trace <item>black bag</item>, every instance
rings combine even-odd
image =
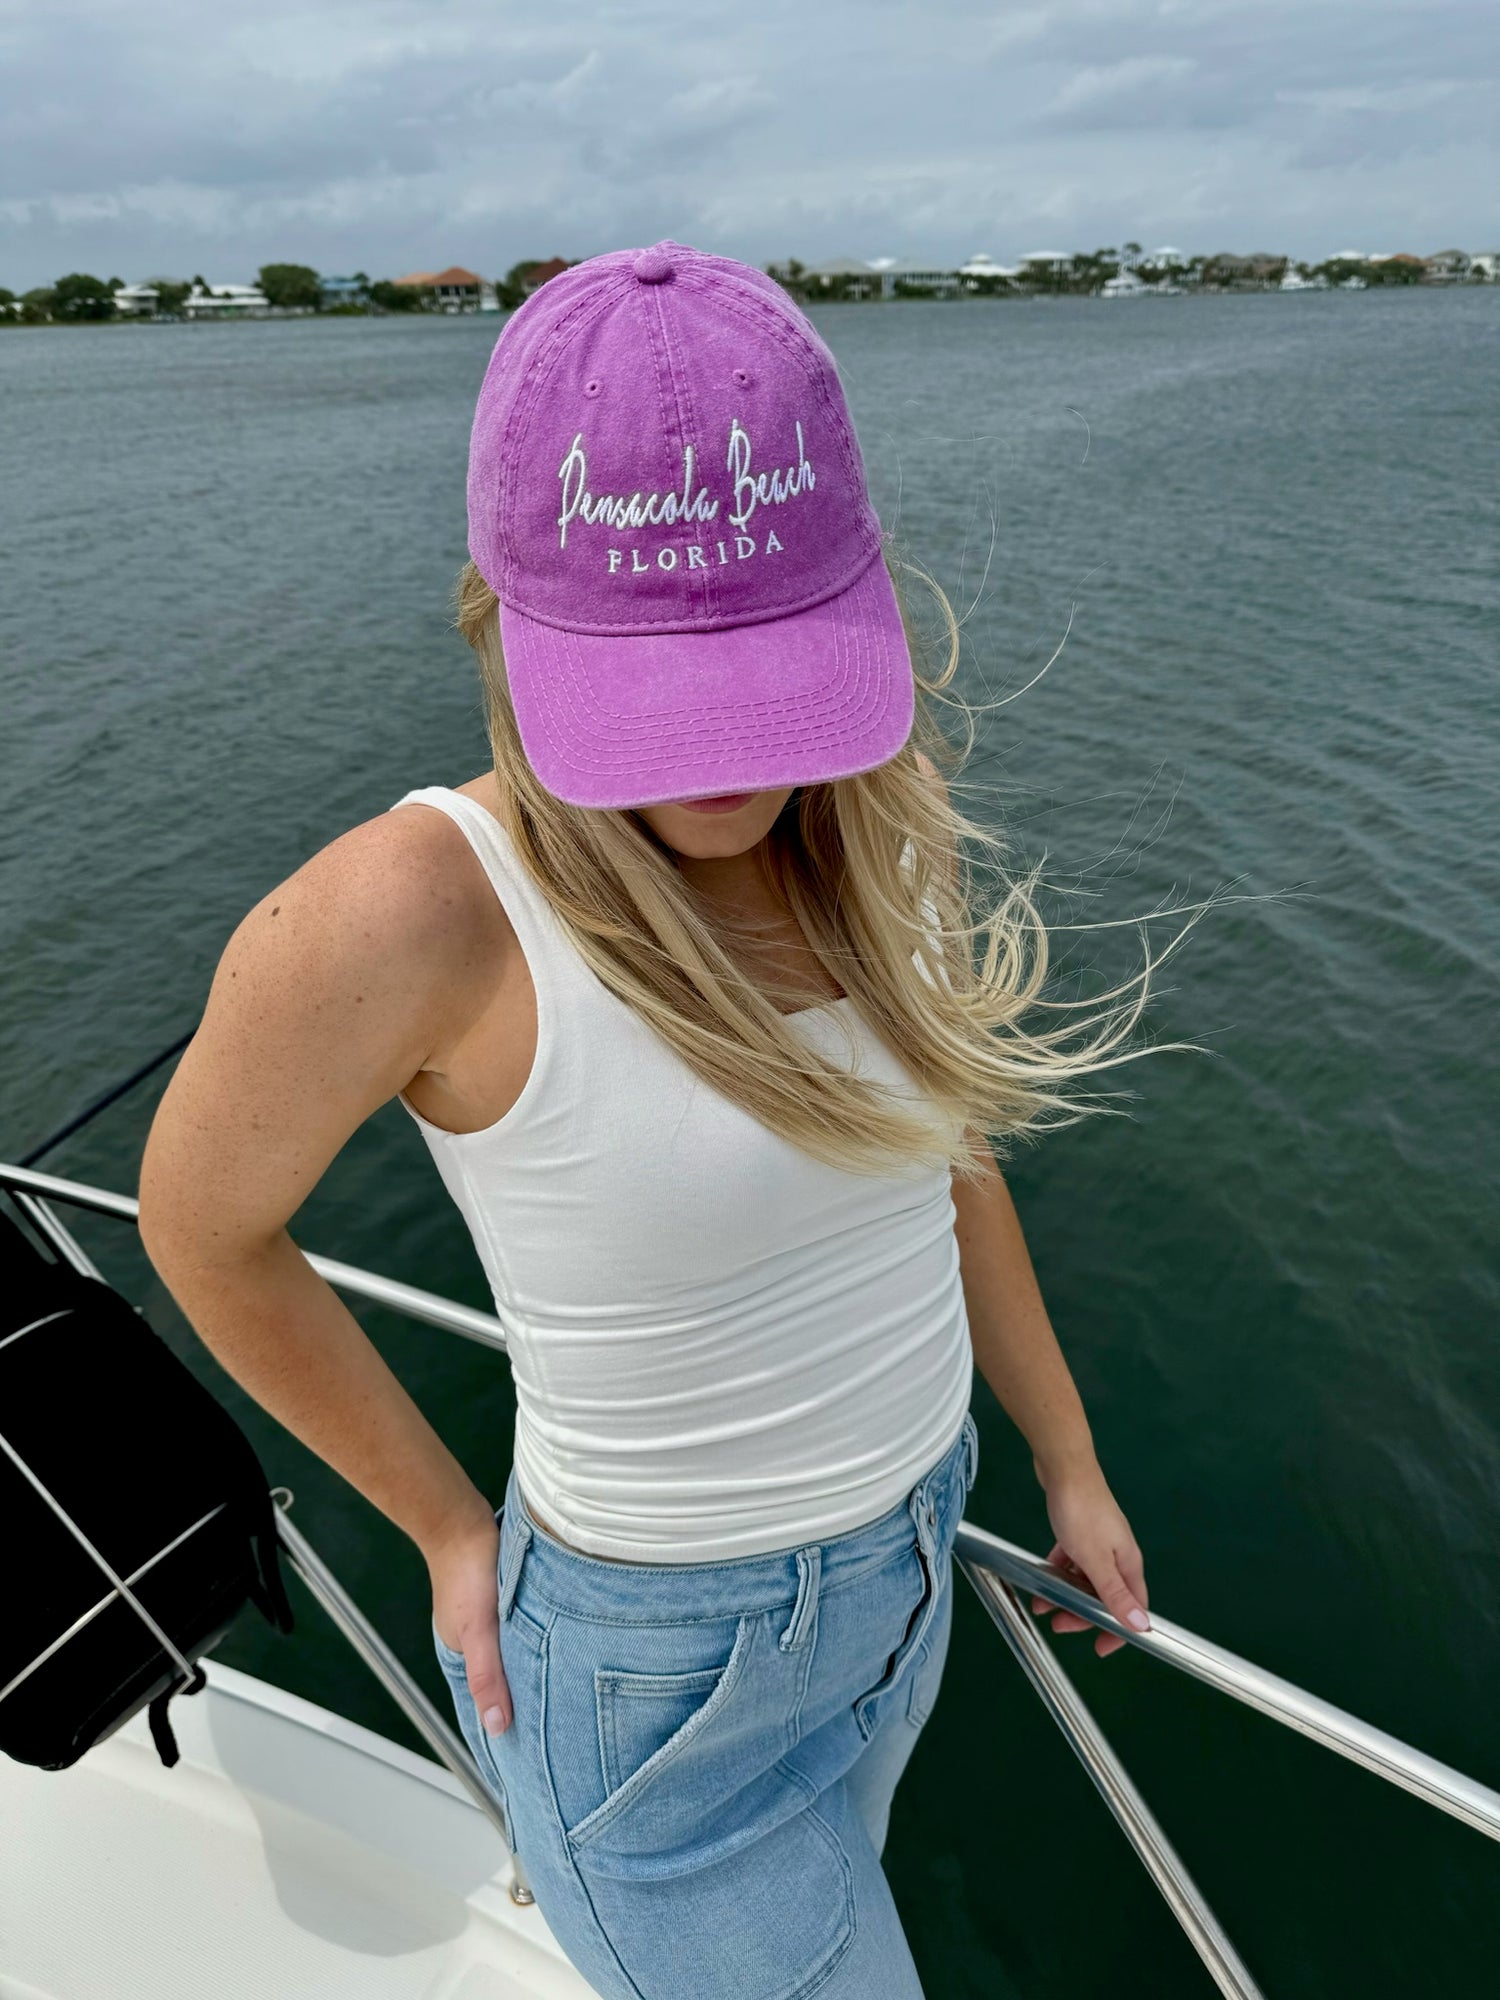
[[[173,1694],[198,1692],[207,1680],[197,1658],[221,1641],[248,1598],[283,1633],[294,1625],[279,1566],[274,1503],[258,1457],[238,1424],[125,1299],[105,1284],[41,1254],[17,1225],[0,1211],[0,1532],[5,1550],[4,1616],[0,1621],[0,1752],[49,1770],[66,1769],[145,1706],[159,1757],[170,1767],[180,1756],[166,1711]]]

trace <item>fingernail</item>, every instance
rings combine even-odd
[[[488,1734],[497,1735],[503,1732],[505,1725],[504,1714],[500,1707],[494,1706],[485,1711],[483,1718],[484,1725]]]
[[[1137,1630],[1144,1631],[1150,1629],[1148,1617],[1144,1611],[1136,1608],[1129,1613],[1127,1622]]]

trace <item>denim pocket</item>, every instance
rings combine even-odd
[[[588,1847],[610,1829],[628,1809],[649,1806],[649,1795],[663,1775],[696,1744],[726,1707],[745,1669],[758,1620],[747,1614],[735,1620],[733,1640],[726,1658],[709,1666],[676,1671],[655,1671],[596,1666],[593,1673],[593,1716],[598,1778],[582,1792],[599,1799],[568,1827],[567,1838],[574,1850]],[[568,1793],[579,1796],[579,1773],[571,1768],[566,1774]]]
[[[547,1633],[547,1763],[564,1825],[567,1855],[594,1918],[640,1994],[734,1994],[737,2000],[798,2000],[820,1988],[853,1942],[856,1926],[853,1870],[839,1835],[817,1809],[813,1786],[787,1769],[810,1653],[777,1645],[792,1606],[780,1605],[772,1612],[748,1612],[660,1626],[592,1625],[560,1613]],[[591,1793],[600,1802],[574,1818]]]
[[[677,1737],[708,1702],[728,1671],[728,1664],[680,1673],[650,1673],[598,1668],[595,1673],[596,1714],[603,1780],[608,1800],[650,1759]]]
[[[633,1983],[630,1992],[658,1996],[734,1995],[736,2000],[801,2000],[821,1992],[854,1942],[857,1916],[853,1870],[839,1836],[803,1793],[798,1804],[749,1840],[723,1841],[695,1852],[692,1867],[673,1871],[669,1880],[646,1857],[629,1866],[600,1867],[598,1854],[585,1855],[580,1863],[588,1904]],[[898,1971],[900,1991],[910,1990]]]

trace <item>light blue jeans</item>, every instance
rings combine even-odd
[[[499,1638],[515,1719],[499,1738],[484,1733],[466,1682],[463,1657],[432,1634],[463,1734],[506,1814],[514,1846],[552,1933],[604,2000],[923,2000],[922,1987],[880,1862],[894,1790],[939,1691],[952,1621],[952,1540],[977,1470],[977,1429],[967,1413],[955,1443],[899,1504],[869,1524],[822,1542],[718,1562],[660,1565],[606,1562],[568,1550],[529,1516],[512,1472],[499,1520]]]

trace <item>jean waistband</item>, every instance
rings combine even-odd
[[[977,1430],[968,1411],[953,1442],[901,1500],[872,1521],[833,1537],[748,1556],[695,1563],[653,1564],[603,1561],[566,1547],[535,1522],[523,1507],[513,1468],[505,1495],[501,1568],[502,1618],[516,1587],[524,1558],[527,1587],[574,1615],[628,1622],[633,1612],[648,1621],[686,1617],[714,1617],[770,1610],[800,1595],[813,1549],[822,1594],[882,1566],[917,1540],[930,1549],[951,1537],[973,1482],[977,1461]]]

